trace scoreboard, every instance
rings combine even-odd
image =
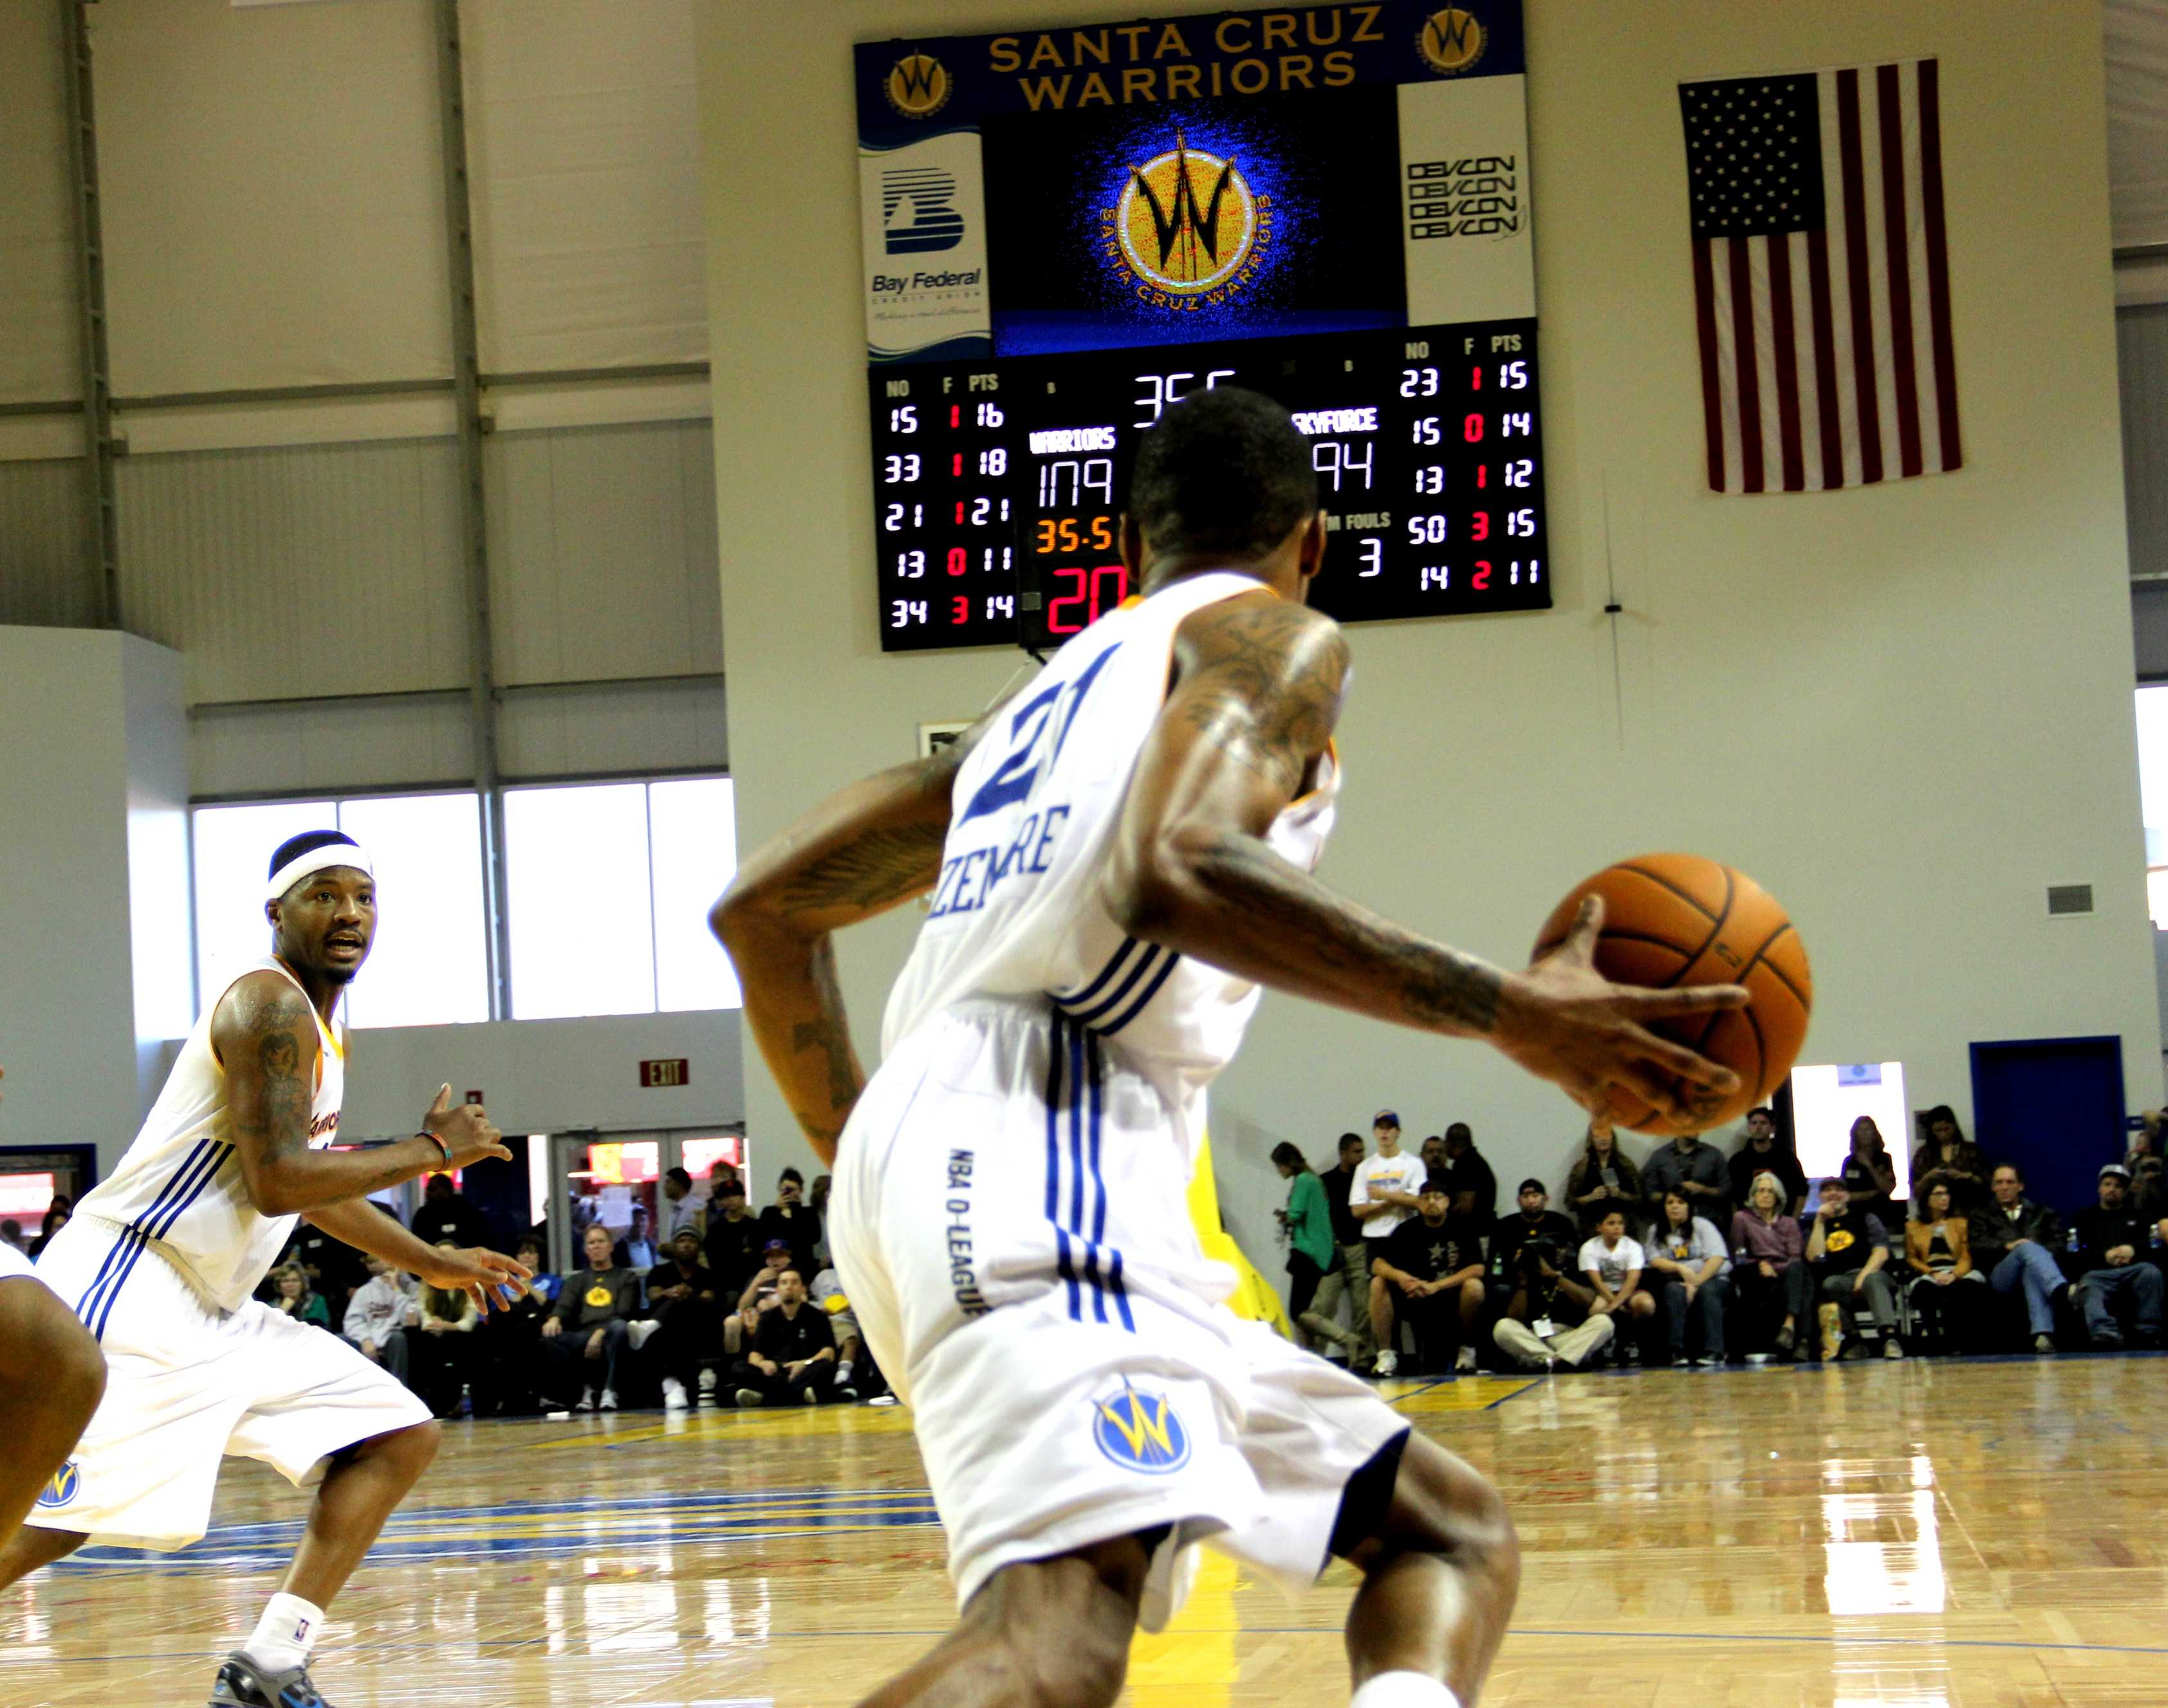
[[[1311,602],[1342,621],[1452,616],[1549,606],[1519,0],[1443,8],[1387,1],[981,37],[861,45],[858,51],[877,595],[884,650],[1061,643],[1133,592],[1119,551],[1119,518],[1139,438],[1176,399],[1217,385],[1240,385],[1277,398],[1309,442],[1329,540]]]

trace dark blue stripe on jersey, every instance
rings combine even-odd
[[[151,1211],[126,1231],[135,1246],[116,1271],[98,1308],[95,1323],[89,1323],[94,1336],[101,1340],[120,1295],[152,1237],[164,1237],[207,1187],[234,1147],[228,1144],[200,1145],[177,1174]],[[186,1176],[189,1182],[177,1197],[174,1192]],[[159,1215],[160,1205],[165,1205],[162,1216]]]
[[[1058,1222],[1060,1164],[1060,1143],[1058,1130],[1058,1112],[1060,1106],[1061,1072],[1064,1051],[1062,1016],[1058,1010],[1053,1014],[1048,1082],[1045,1096],[1047,1141],[1045,1216],[1049,1222]]]
[[[1092,1303],[1095,1319],[1103,1325],[1108,1322],[1104,1291],[1102,1285],[1097,1265],[1097,1247],[1088,1242],[1085,1245],[1084,1275],[1092,1290]]]
[[[1122,1255],[1117,1248],[1112,1252],[1108,1278],[1108,1285],[1114,1296],[1124,1328],[1133,1334],[1135,1331],[1135,1325],[1122,1280]]]
[[[1167,951],[1158,946],[1150,946],[1144,956],[1139,958],[1113,992],[1089,1009],[1071,1010],[1071,1018],[1085,1024],[1092,1024],[1108,1013],[1121,1006],[1140,981],[1144,980],[1155,965]]]
[[[199,1140],[192,1151],[172,1174],[141,1220],[146,1221],[158,1215],[183,1187],[184,1181],[213,1141],[207,1138]],[[79,1317],[88,1326],[98,1304],[95,1301],[128,1242],[125,1237],[115,1243],[91,1286],[76,1307]],[[127,1232],[136,1232],[136,1224],[130,1223]]]
[[[148,1245],[148,1237],[140,1228],[130,1226],[125,1237],[132,1242],[132,1247],[122,1265],[116,1270],[111,1285],[104,1296],[94,1322],[88,1324],[96,1338],[101,1340],[114,1306],[125,1285]]]
[[[1072,1174],[1070,1208],[1066,1225],[1070,1232],[1082,1236],[1086,1184],[1082,1104],[1084,1072],[1084,1034],[1081,1026],[1069,1029],[1069,1104],[1070,1145]]]
[[[215,1176],[233,1148],[230,1145],[220,1144],[214,1146],[196,1173],[185,1195],[173,1205],[162,1218],[146,1229],[153,1237],[164,1238]]]
[[[1106,1188],[1101,1166],[1103,1066],[1097,1035],[1087,1034],[1089,1086],[1089,1167],[1097,1199],[1091,1237],[1095,1246],[1104,1239],[1108,1209]]]
[[[1139,946],[1137,939],[1127,936],[1104,967],[1087,986],[1075,992],[1054,993],[1054,999],[1058,1004],[1071,1005],[1088,1002],[1119,971],[1131,953]]]
[[[1133,1004],[1119,1017],[1100,1029],[1101,1035],[1110,1036],[1119,1031],[1135,1019],[1150,1003],[1181,959],[1180,955],[1171,955],[1160,967]]]
[[[1068,1232],[1057,1225],[1055,1230],[1059,1273],[1067,1284],[1068,1312],[1072,1320],[1081,1322],[1082,1318],[1078,1278],[1072,1262]]]

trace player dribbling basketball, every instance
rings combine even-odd
[[[1224,1309],[1232,1276],[1204,1257],[1184,1209],[1202,1088],[1232,1058],[1262,984],[1442,1035],[1481,1037],[1590,1107],[1618,1085],[1668,1112],[1685,1091],[1733,1077],[1639,1023],[1741,1003],[1736,987],[1655,992],[1606,983],[1588,966],[1601,909],[1591,907],[1560,951],[1513,976],[1404,930],[1331,894],[1310,875],[1331,826],[1340,774],[1331,739],[1349,668],[1337,625],[1303,604],[1325,543],[1308,444],[1269,399],[1224,388],[1174,404],[1140,446],[1123,543],[1143,594],[1068,642],[1035,680],[942,755],[878,775],[835,796],[748,859],[713,919],[737,967],[753,1032],[816,1151],[836,1168],[831,1238],[866,1342],[916,1418],[963,1611],[957,1629],[912,1669],[867,1700],[879,1708],[1110,1704],[1120,1690],[1132,1630],[1161,1628],[1180,1605],[1199,1541],[1294,1590],[1341,1556],[1363,1572],[1347,1627],[1357,1708],[1438,1708],[1473,1702],[1504,1633],[1519,1573],[1514,1533],[1496,1492],[1352,1378]],[[931,890],[931,912],[889,1003],[881,1069],[863,1083],[835,983],[832,933]]]

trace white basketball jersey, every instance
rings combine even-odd
[[[210,1041],[216,1002],[209,1006],[188,1036],[146,1122],[113,1173],[80,1201],[77,1214],[120,1225],[125,1232],[78,1310],[95,1333],[144,1248],[154,1249],[190,1278],[211,1302],[229,1312],[249,1298],[283,1248],[299,1217],[265,1217],[249,1201],[231,1131],[224,1070]],[[321,1055],[308,1142],[313,1149],[330,1144],[335,1136],[343,1098],[344,1041],[316,1015]],[[284,965],[273,959],[247,971],[270,971],[303,989]]]
[[[1129,602],[1065,644],[1032,684],[997,716],[957,775],[941,873],[927,919],[889,1002],[883,1036],[888,1053],[920,1024],[961,1001],[1009,997],[1044,1003],[1184,1095],[1207,1083],[1233,1056],[1260,994],[1256,985],[1124,934],[1097,893],[1136,764],[1166,698],[1175,631],[1196,609],[1261,588],[1255,577],[1225,571],[1180,579],[1146,599]],[[1332,823],[1338,780],[1336,758],[1320,758],[1315,788],[1281,812],[1267,837],[1274,850],[1305,870],[1314,866]]]

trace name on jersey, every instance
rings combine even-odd
[[[1071,811],[1065,803],[1026,814],[1006,844],[990,844],[954,854],[944,860],[929,916],[933,919],[973,913],[985,907],[1002,885],[1016,876],[1043,874],[1049,867],[1055,843]]]
[[[328,1114],[315,1117],[310,1125],[309,1136],[311,1141],[335,1134],[339,1124],[340,1112],[336,1110]]]

